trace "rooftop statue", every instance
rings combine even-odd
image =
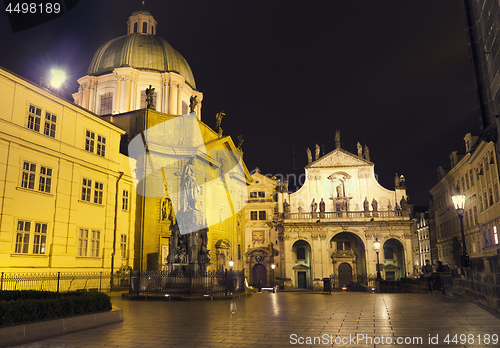
[[[197,96],[191,96],[190,101],[190,105],[189,105],[191,114],[192,113],[195,112],[197,106],[199,102]]]

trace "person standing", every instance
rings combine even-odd
[[[433,289],[433,278],[434,280],[433,268],[429,260],[425,260],[425,265],[423,269],[423,271],[424,275],[427,280],[429,291],[429,293],[432,293]]]

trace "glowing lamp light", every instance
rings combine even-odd
[[[276,266],[274,265],[276,264],[272,264],[271,267],[273,270],[274,270]]]
[[[457,211],[458,214],[463,214],[465,202],[465,194],[461,194],[459,188],[458,185],[456,191],[454,195],[452,195],[452,199],[454,207]]]
[[[60,88],[65,81],[66,79],[66,75],[64,71],[55,69],[52,69],[51,72],[51,78],[50,83],[53,88]]]
[[[234,261],[231,259],[229,262],[229,266],[232,268],[234,265]]]
[[[380,240],[379,242],[377,237],[376,240],[373,242],[375,251],[378,252],[380,249]]]

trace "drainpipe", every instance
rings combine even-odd
[[[116,182],[115,201],[115,211],[114,218],[113,239],[113,250],[111,256],[111,268],[110,287],[110,291],[113,286],[114,262],[115,255],[116,249],[116,244],[117,224],[118,202],[118,197],[119,193],[118,189],[119,185],[119,182],[122,177],[124,173],[120,171],[120,174]]]

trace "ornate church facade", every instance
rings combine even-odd
[[[323,285],[322,278],[331,278],[336,288],[353,281],[366,284],[369,278],[375,278],[378,270],[385,280],[398,280],[412,270],[412,223],[406,198],[406,190],[403,176],[396,176],[394,190],[389,190],[381,186],[376,179],[374,172],[374,165],[369,159],[368,148],[363,152],[359,142],[357,155],[340,148],[340,139],[336,140],[336,149],[320,158],[318,149],[314,161],[308,150],[309,163],[305,168],[305,182],[297,192],[289,194],[284,187],[278,195],[278,218],[274,225],[278,231],[279,245],[279,276],[283,282],[285,289],[302,288],[311,288],[316,289]],[[375,250],[374,241],[380,242],[380,250]]]

